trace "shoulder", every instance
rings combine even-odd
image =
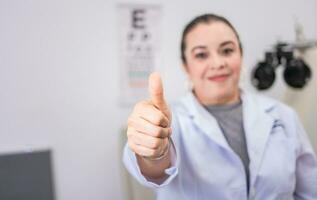
[[[296,112],[293,108],[279,100],[268,97],[261,94],[248,94],[246,98],[247,98],[247,102],[252,105],[248,107],[256,107],[256,109],[260,109],[265,113],[274,119],[274,126],[281,125],[285,130],[287,134],[287,135],[291,135],[295,136],[298,134],[296,130],[298,130],[298,127],[302,125],[301,124],[300,120]]]
[[[282,116],[292,116],[296,115],[296,113],[293,108],[292,108],[286,104],[279,100],[260,94],[251,93],[248,93],[244,94],[244,99],[246,99],[246,102],[252,104],[252,105],[257,107],[268,113],[276,114],[279,115],[275,117]]]
[[[249,94],[246,98],[249,105],[243,105],[249,107],[248,112],[256,112],[255,110],[260,111],[257,113],[258,115],[266,118],[268,117],[272,119],[273,123],[271,128],[273,133],[278,131],[279,129],[288,140],[288,141],[292,141],[291,143],[298,147],[299,142],[302,135],[305,135],[305,131],[299,118],[295,110],[286,104],[278,100],[259,94]],[[254,114],[250,114],[254,117],[258,117]],[[261,123],[261,119],[259,118],[260,121],[257,121],[257,123]]]

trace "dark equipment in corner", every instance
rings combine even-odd
[[[286,83],[291,87],[296,89],[300,89],[304,87],[308,83],[312,76],[312,73],[309,66],[301,59],[294,56],[294,49],[300,48],[294,45],[286,43],[277,43],[275,46],[273,51],[267,52],[265,54],[265,61],[259,62],[252,72],[251,79],[252,84],[259,90],[264,90],[270,88],[273,84],[276,78],[275,71],[279,66],[283,66],[284,68],[283,76]]]
[[[51,153],[48,149],[44,151],[37,151],[17,153],[3,154],[0,155],[0,199],[3,200],[55,200],[54,189],[53,175],[52,171],[51,158]]]

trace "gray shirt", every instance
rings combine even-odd
[[[245,172],[246,172],[247,190],[249,190],[249,159],[246,142],[245,133],[243,126],[243,122],[242,103],[241,101],[233,104],[227,105],[209,105],[204,107],[216,118],[219,125],[222,130],[223,134],[232,150],[239,156],[244,166]]]

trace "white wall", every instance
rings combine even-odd
[[[306,62],[311,68],[313,76],[308,85],[302,90],[293,90],[289,88],[286,89],[281,100],[289,105],[296,110],[300,118],[305,129],[309,136],[311,141],[315,148],[316,153],[317,151],[317,131],[316,127],[317,107],[317,94],[316,90],[317,84],[317,79],[316,75],[317,69],[317,47],[309,49],[305,51],[304,55],[302,56]]]
[[[135,1],[96,0],[84,1],[0,0],[0,152],[16,151],[46,147],[52,148],[54,155],[54,164],[56,180],[56,189],[58,200],[87,200],[123,199],[120,177],[120,168],[121,158],[119,154],[120,145],[119,132],[132,108],[121,108],[118,103],[119,89],[118,49],[116,15],[116,3]],[[227,16],[238,29],[245,49],[245,66],[247,70],[263,57],[263,52],[279,38],[291,41],[294,39],[293,22],[293,15],[296,15],[304,27],[307,38],[317,38],[317,1],[313,0],[300,1],[294,0],[241,1],[229,0],[216,1],[204,0],[189,0],[185,3],[181,0],[144,0],[137,3],[156,3],[162,5],[164,15],[162,21],[161,66],[159,70],[163,76],[168,100],[172,101],[185,92],[185,77],[180,66],[179,53],[179,43],[181,31],[185,23],[194,16],[206,12],[215,12]],[[281,81],[267,94],[279,98],[285,87]],[[253,90],[248,83],[247,87]]]

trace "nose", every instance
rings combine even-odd
[[[208,62],[209,68],[214,70],[221,69],[225,67],[225,60],[220,56],[216,54],[215,54],[211,56],[210,55]]]

